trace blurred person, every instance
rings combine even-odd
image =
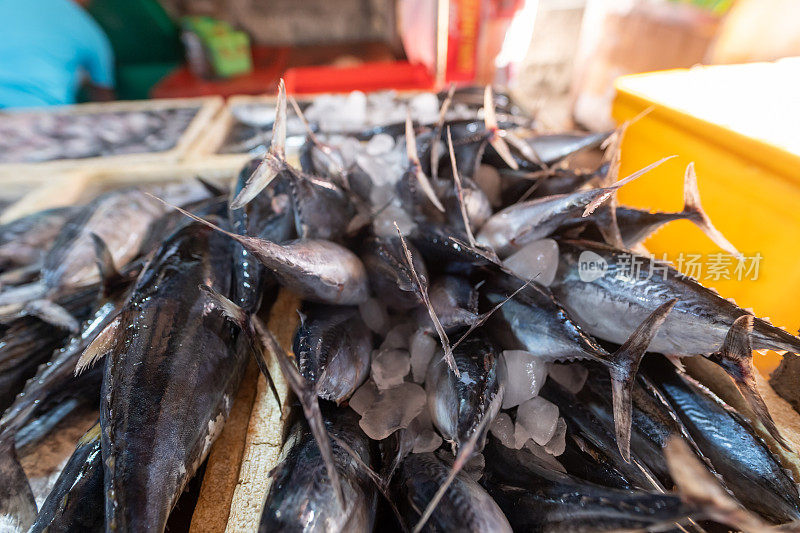
[[[88,0],[0,0],[0,108],[45,106],[75,103],[78,92],[83,83],[87,83],[89,99],[104,101],[114,99],[113,87],[114,59],[109,40],[100,27],[82,7]]]

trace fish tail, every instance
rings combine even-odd
[[[745,400],[752,410],[757,418],[777,442],[787,450],[792,451],[789,445],[778,430],[763,398],[758,390],[755,378],[755,371],[752,360],[752,349],[750,338],[753,329],[754,317],[750,315],[743,315],[735,321],[726,336],[721,351],[709,357],[709,359],[721,366],[732,379]]]
[[[287,101],[284,80],[280,79],[279,86],[275,120],[273,124],[273,129],[270,147],[263,159],[248,178],[244,186],[230,203],[230,209],[241,209],[256,197],[272,180],[282,170],[288,166],[285,159],[285,154],[287,111]]]
[[[18,531],[27,531],[35,522],[37,514],[37,506],[29,482],[16,454],[14,434],[6,434],[0,438],[0,524],[9,523]]]
[[[704,210],[701,204],[694,163],[692,162],[687,167],[684,180],[684,206],[682,214],[696,225],[721,249],[737,257],[741,255],[734,245],[727,240],[724,236],[713,224],[710,218]]]
[[[596,190],[597,196],[588,203],[585,208],[582,217],[587,217],[612,197],[622,187],[637,179],[651,170],[677,156],[668,156],[654,162],[607,187],[604,187]]]
[[[642,359],[649,345],[677,301],[673,299],[663,304],[653,311],[636,329],[619,349],[613,355],[609,366],[612,382],[612,396],[615,430],[618,447],[622,457],[626,461],[630,461],[630,443],[632,416],[632,404],[631,393],[635,377]]]
[[[92,239],[96,258],[95,260],[100,274],[103,294],[105,296],[110,295],[117,286],[125,280],[124,276],[120,273],[115,263],[113,256],[104,240],[93,231],[90,235]]]
[[[423,171],[419,160],[416,142],[410,111],[408,111],[405,124],[405,132],[407,156],[414,175],[422,190],[434,206],[441,212],[445,212],[444,206],[438,198],[429,180]]]

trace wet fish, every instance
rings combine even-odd
[[[459,376],[455,375],[443,360],[433,359],[426,378],[426,389],[428,393],[428,407],[434,424],[445,439],[452,444],[454,450],[459,450],[480,426],[484,429],[476,444],[478,451],[482,448],[491,420],[496,416],[502,402],[502,391],[498,377],[498,358],[501,352],[499,347],[483,335],[475,334],[460,343],[453,352]]]
[[[699,448],[723,479],[726,485],[745,506],[773,523],[782,523],[800,519],[800,496],[795,482],[744,420],[707,389],[687,376],[681,374],[665,359],[658,357],[649,357],[642,363],[642,372],[651,386],[675,412]]]
[[[31,316],[24,316],[12,322],[8,330],[0,339],[0,412],[4,412],[14,400],[15,395],[20,392],[28,379],[35,374],[38,366],[48,360],[55,350],[65,342],[69,336],[69,331]],[[75,289],[58,299],[57,303],[74,317],[82,318],[90,314],[98,293],[98,285]]]
[[[514,530],[521,531],[608,531],[645,528],[649,526],[672,524],[696,513],[697,509],[684,504],[677,495],[609,488],[589,483],[549,468],[527,450],[515,450],[503,447],[495,439],[491,439],[486,448],[486,472],[482,484],[504,512]]]
[[[349,398],[368,376],[372,349],[372,334],[361,319],[358,309],[351,307],[311,304],[303,307],[301,324],[295,335],[293,349],[300,373],[315,389],[320,398],[340,403]]]
[[[71,217],[78,211],[81,207],[62,207],[39,211],[10,222],[0,225],[0,269],[5,269],[37,262],[42,259],[65,223]]]
[[[270,474],[272,480],[262,511],[259,528],[259,532],[282,531],[294,532],[307,531],[337,532],[342,531],[372,531],[375,518],[378,492],[375,485],[358,463],[340,443],[346,444],[365,465],[372,465],[374,457],[371,443],[358,426],[358,416],[348,408],[335,408],[323,403],[321,405],[325,427],[332,437],[331,445],[334,455],[334,461],[344,496],[345,509],[340,505],[330,484],[325,465],[316,442],[303,416],[296,416],[290,428],[277,464]]]
[[[619,189],[666,160],[662,159],[627,177],[608,187],[578,191],[573,193],[544,197],[512,205],[492,215],[484,224],[476,237],[479,243],[492,249],[501,256],[509,254],[526,244],[551,235],[569,221],[577,217],[586,216],[612,197]]]
[[[414,278],[407,263],[399,237],[372,237],[367,239],[364,244],[360,255],[368,275],[369,283],[373,293],[379,296],[381,300],[393,309],[402,310],[412,309],[418,305],[420,300],[414,285]],[[415,271],[420,278],[427,280],[427,270],[420,253],[411,245],[407,243],[412,256]]]
[[[640,323],[634,332],[614,354],[610,354],[582,329],[560,305],[546,288],[533,283],[520,291],[494,314],[494,334],[504,349],[521,349],[549,362],[589,359],[600,363],[608,368],[612,379],[612,391],[617,441],[622,456],[627,460],[629,452],[631,406],[630,391],[640,361],[655,335],[675,304],[674,300],[665,303]],[[490,285],[486,296],[490,303],[497,304],[506,300],[506,291],[510,293],[518,288],[509,285],[510,278],[506,278],[497,285]]]
[[[0,525],[13,531],[25,530],[33,524],[36,518],[37,510],[35,499],[26,475],[18,459],[13,438],[0,441],[0,480],[4,481],[0,485]]]
[[[46,531],[54,533],[75,531],[90,532],[104,532],[105,521],[103,495],[103,468],[101,448],[100,427],[98,422],[79,441],[74,452],[67,462],[42,506],[34,524],[29,531],[35,533]]]
[[[502,511],[485,490],[464,471],[458,473],[425,525],[422,531],[510,532],[512,529]],[[391,483],[393,495],[408,525],[412,526],[419,520],[422,513],[449,475],[451,468],[432,453],[422,453],[408,455],[400,465]]]
[[[446,332],[450,334],[468,327],[476,322],[480,317],[478,310],[478,292],[468,279],[460,276],[444,275],[435,279],[429,288],[429,297],[434,310]],[[434,332],[434,326],[426,309],[418,309],[416,313],[418,324],[430,332]]]
[[[231,240],[199,224],[189,224],[167,240],[139,277],[128,305],[98,336],[83,357],[89,360],[107,353],[101,399],[101,443],[104,468],[104,486],[107,529],[118,531],[163,531],[169,514],[186,484],[203,461],[223,426],[242,376],[249,351],[249,344],[219,311],[215,309],[199,286],[208,283],[224,293],[230,293],[232,286]]]

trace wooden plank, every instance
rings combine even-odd
[[[75,171],[53,179],[49,182],[35,189],[4,210],[0,216],[0,224],[8,222],[25,215],[45,209],[76,204],[91,182],[92,177],[91,173],[80,171]]]
[[[255,400],[244,439],[244,449],[238,469],[238,479],[231,502],[226,532],[252,532],[257,531],[264,499],[269,486],[269,473],[276,463],[279,456],[283,438],[285,418],[288,408],[289,389],[282,376],[274,353],[268,353],[268,365],[281,399],[280,406],[275,400],[263,376],[259,376]],[[300,320],[296,311],[300,302],[299,297],[282,289],[270,313],[269,327],[286,351],[290,353],[293,336]],[[200,509],[200,513],[205,513],[205,509]]]
[[[251,359],[229,416],[220,437],[215,442],[210,452],[199,497],[191,520],[190,533],[220,533],[225,531],[234,494],[239,477],[239,469],[245,449],[247,430],[256,395],[259,372],[254,360]]]

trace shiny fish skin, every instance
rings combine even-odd
[[[497,373],[500,348],[483,335],[475,334],[457,346],[453,354],[461,377],[456,376],[443,360],[434,358],[431,362],[426,379],[426,387],[428,394],[428,406],[432,420],[444,438],[453,444],[454,449],[458,449],[467,442],[484,420],[488,418],[477,441],[476,449],[481,450],[490,425],[499,410],[502,399],[495,400],[502,392]]]
[[[36,521],[28,533],[39,533],[45,531],[54,533],[78,531],[89,533],[98,533],[103,531],[105,522],[103,499],[103,470],[99,423],[93,427],[80,439],[74,452],[67,462],[56,481],[54,486],[41,508]]]
[[[189,224],[169,238],[139,277],[130,303],[123,312],[124,327],[120,328],[106,358],[101,400],[101,418],[107,531],[163,531],[169,514],[185,485],[203,461],[223,426],[242,376],[250,346],[225,317],[215,310],[198,286],[208,284],[227,294],[232,288],[232,240],[199,224]]]
[[[439,532],[460,531],[477,533],[482,532],[512,532],[508,521],[492,498],[469,475],[462,471],[457,475],[422,530],[428,532]],[[413,527],[426,507],[449,474],[450,467],[432,453],[410,454],[401,464],[391,483],[393,494],[409,527]]]
[[[642,366],[642,371],[654,387],[678,416],[699,448],[722,477],[725,483],[744,506],[777,524],[800,519],[800,497],[796,483],[777,461],[764,443],[753,431],[749,424],[737,414],[730,412],[722,402],[709,391],[687,377],[680,375],[672,365],[662,358],[653,357],[646,360]]]
[[[25,316],[14,321],[8,330],[0,339],[0,412],[5,411],[13,401],[15,396],[22,388],[27,380],[34,375],[39,364],[44,363],[64,342],[68,337],[68,331],[42,321],[37,318]],[[76,317],[82,318],[90,313],[98,292],[98,285],[73,290],[56,301]]]
[[[295,413],[295,420],[291,425],[276,466],[270,474],[272,481],[266,497],[260,521],[259,532],[283,531],[288,532],[333,532],[347,531],[368,533],[372,531],[376,510],[378,493],[375,485],[345,449],[340,446],[335,440],[331,442],[335,465],[342,487],[347,510],[342,510],[332,489],[317,445],[305,419]],[[350,408],[334,409],[328,404],[321,403],[321,407],[326,428],[330,434],[348,445],[366,465],[371,465],[374,457],[371,443],[358,426],[358,416]]]
[[[362,248],[360,256],[367,272],[372,292],[391,308],[402,311],[411,309],[420,304],[420,298],[415,287],[413,275],[407,263],[399,237],[392,237],[384,238],[372,237],[367,239]],[[416,273],[422,279],[427,279],[427,269],[420,254],[412,244],[406,243],[409,248]]]
[[[494,439],[490,439],[485,452],[487,469],[482,484],[497,502],[515,531],[547,532],[568,531],[613,531],[632,528],[645,528],[650,525],[674,522],[692,514],[696,510],[683,504],[677,495],[609,488],[579,480],[569,475],[549,469],[527,450],[514,450],[504,447]]]
[[[599,338],[621,344],[645,315],[667,300],[678,298],[677,303],[649,347],[649,351],[684,356],[715,353],[719,350],[734,320],[747,312],[669,266],[659,265],[655,275],[646,280],[650,271],[651,259],[635,255],[641,266],[638,279],[618,279],[624,265],[624,259],[632,255],[599,243],[563,240],[559,242],[560,264],[551,288],[560,302],[586,331]],[[761,319],[755,319],[751,340],[753,349],[768,349],[800,352],[800,340],[786,332]],[[588,282],[581,280],[578,271],[579,256],[585,252],[595,254],[607,262],[608,268],[603,276]]]
[[[295,335],[293,350],[301,375],[316,388],[317,393],[320,398],[340,403],[349,398],[367,377],[369,373],[372,348],[372,334],[361,319],[358,309],[351,307],[311,304],[304,307],[302,311],[304,316]]]

